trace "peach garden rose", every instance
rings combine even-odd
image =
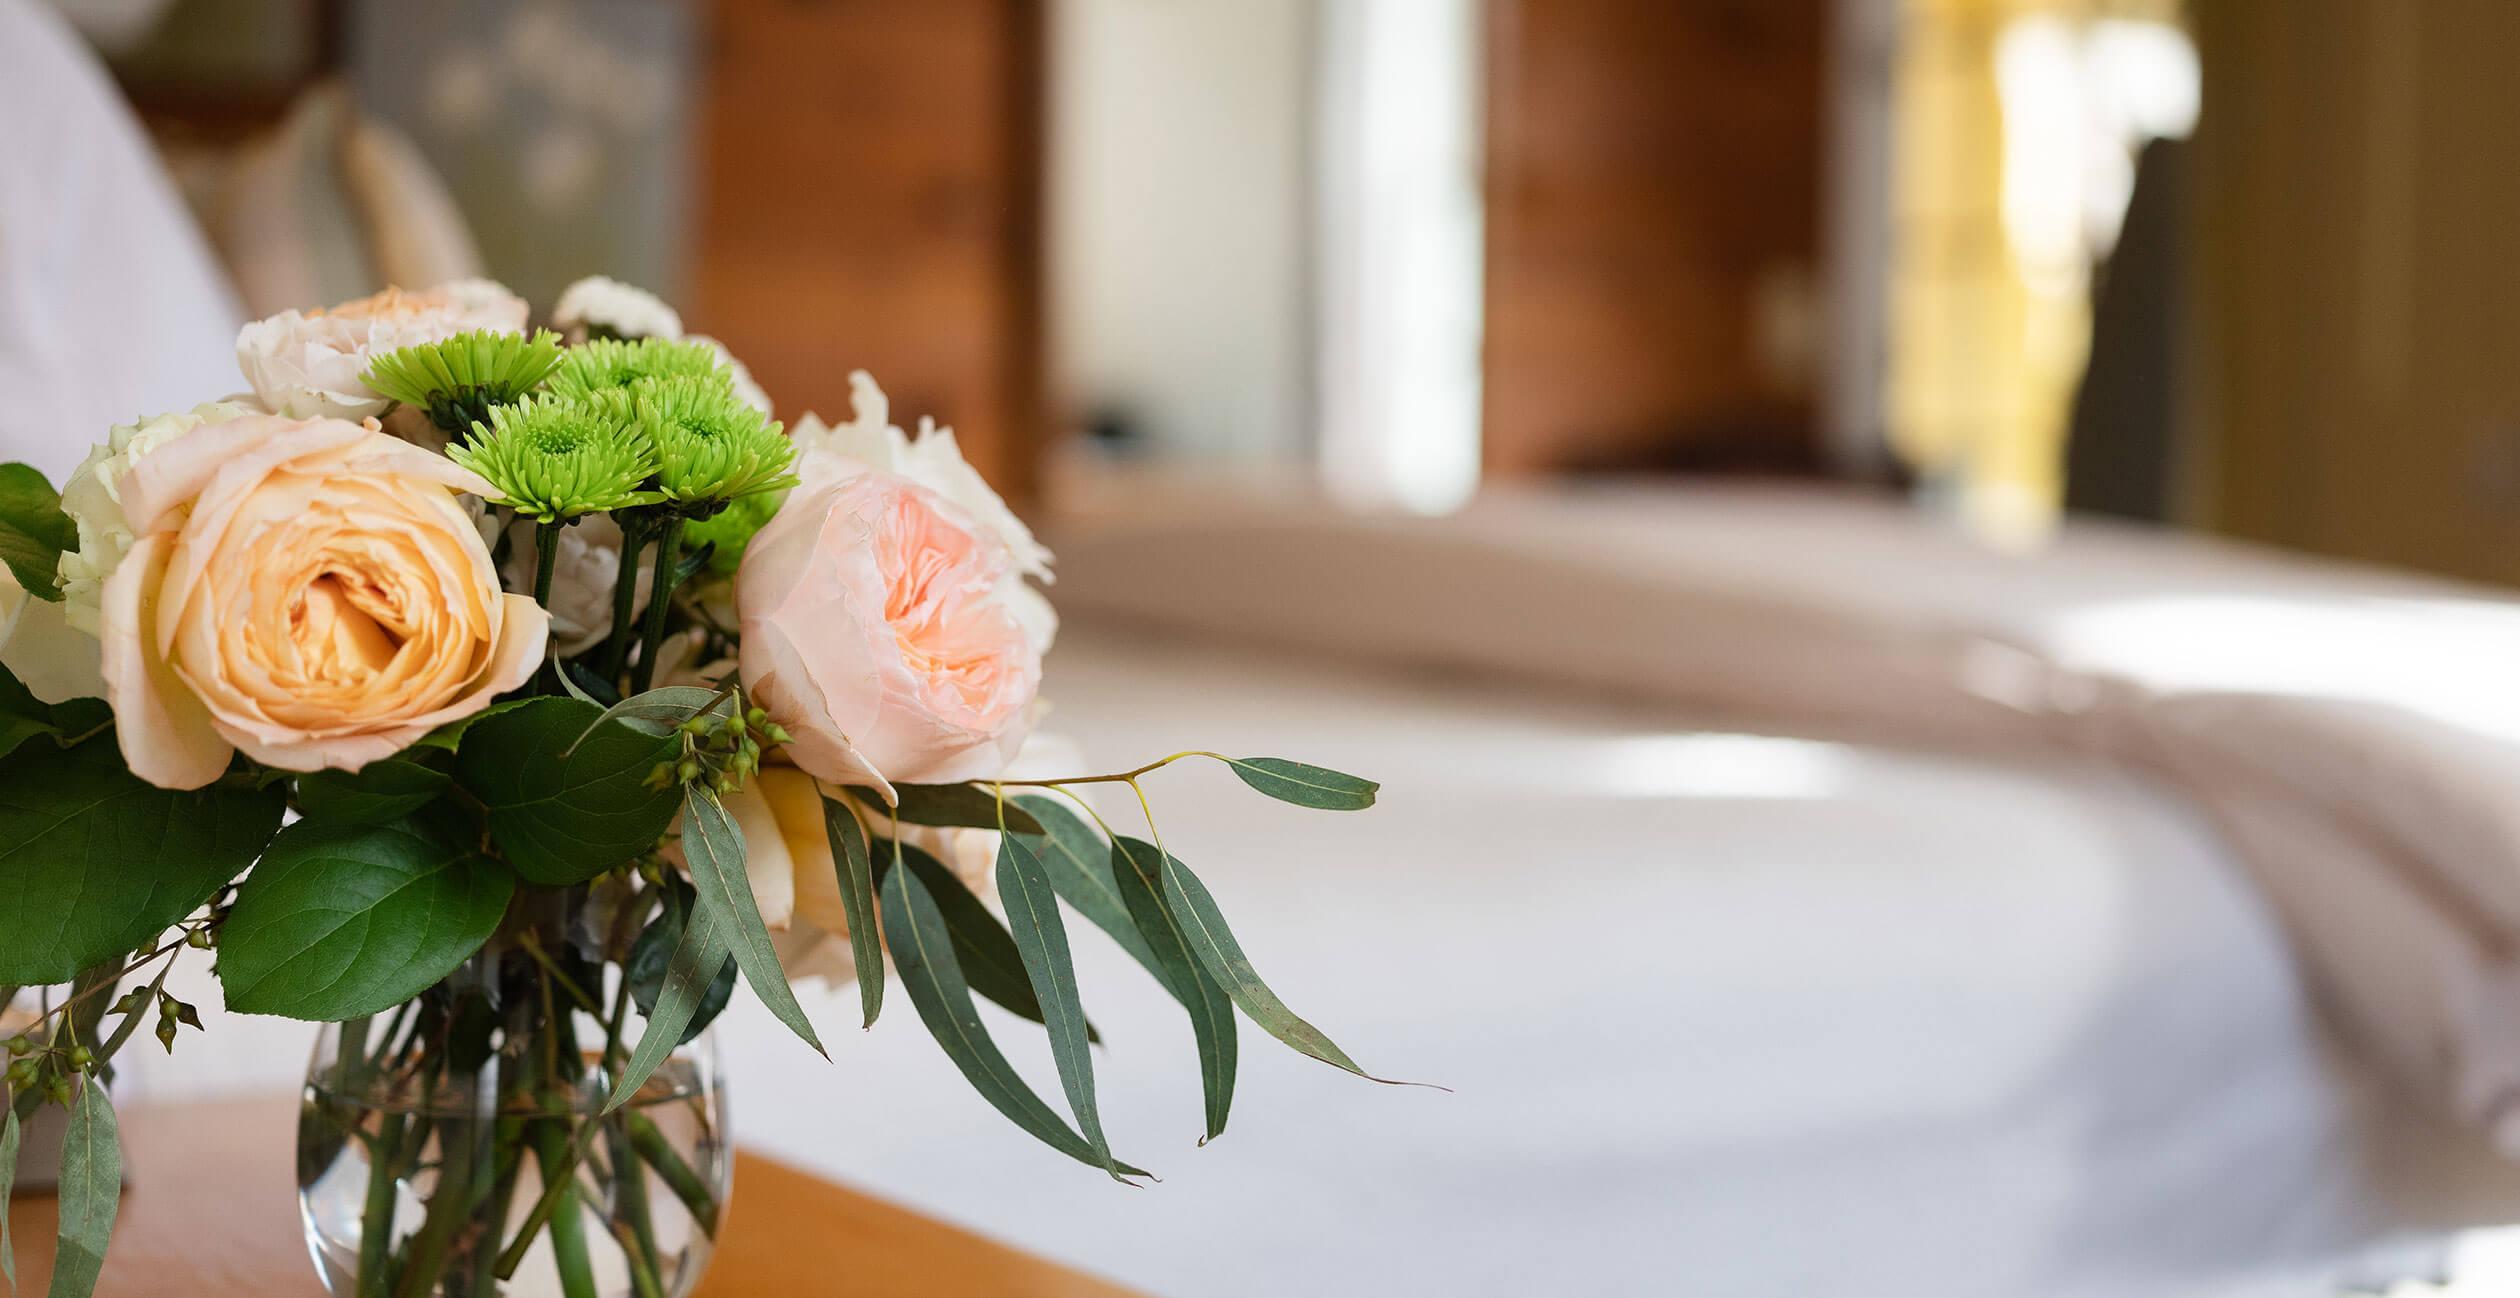
[[[831,784],[937,783],[989,778],[1002,772],[1024,740],[1040,678],[1042,643],[1009,598],[1022,585],[1007,547],[967,510],[917,482],[827,450],[813,449],[797,457],[800,485],[750,543],[736,577],[741,681],[751,697],[794,737],[789,753],[802,770]]]
[[[529,678],[544,655],[548,617],[529,595],[503,594],[488,551],[457,493],[484,489],[471,472],[380,432],[344,421],[256,415],[200,427],[131,465],[121,484],[122,509],[136,541],[104,584],[101,617],[104,677],[126,760],[133,773],[166,788],[196,788],[218,779],[235,751],[286,770],[354,769],[399,751],[437,726],[469,715]]]

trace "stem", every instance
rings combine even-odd
[[[597,1298],[574,1170],[575,1158],[570,1155],[565,1121],[554,1119],[537,1123],[537,1154],[546,1183],[558,1193],[548,1224],[557,1269],[565,1298]],[[597,1124],[592,1119],[582,1124],[582,1130],[592,1130]]]
[[[645,1115],[632,1110],[621,1115],[630,1141],[642,1161],[651,1166],[682,1201],[706,1235],[714,1240],[718,1227],[719,1209],[714,1197],[703,1180],[675,1151],[658,1126]]]
[[[357,1271],[356,1298],[381,1298],[385,1288],[387,1255],[390,1246],[398,1165],[407,1118],[401,1114],[388,1114],[383,1120],[371,1151],[370,1178],[361,1219],[360,1258]]]
[[[1183,759],[1193,757],[1207,757],[1232,765],[1232,759],[1216,753],[1198,750],[1177,753],[1128,771],[1112,774],[1054,779],[987,781],[1001,787],[1025,787],[1060,788],[1071,785],[1103,783],[1133,783],[1139,777]]]
[[[644,1171],[621,1124],[608,1124],[606,1135],[613,1178],[615,1232],[622,1240],[642,1296],[654,1294],[661,1263],[655,1237],[653,1214]]]
[[[590,1120],[580,1124],[578,1133],[563,1155],[560,1169],[556,1174],[546,1161],[544,1171],[545,1189],[498,1259],[496,1276],[503,1281],[511,1279],[535,1237],[553,1218],[562,1198],[571,1188],[575,1165],[586,1153],[597,1133],[599,1124]]]
[[[538,555],[534,591],[534,597],[537,603],[548,607],[563,523],[555,520],[548,520],[537,523],[536,536]]]
[[[647,540],[647,528],[625,516],[616,515],[624,536],[615,584],[611,631],[605,643],[602,674],[607,681],[618,682],[627,658],[630,634],[634,620],[639,555]]]
[[[632,694],[644,693],[652,685],[657,657],[662,646],[676,573],[680,563],[683,519],[670,516],[659,531],[650,597],[641,640],[641,654],[633,669]]]

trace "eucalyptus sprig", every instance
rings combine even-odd
[[[460,440],[497,408],[517,401],[543,382],[562,361],[559,336],[542,329],[532,335],[478,330],[436,342],[407,347],[373,357],[363,380],[379,394],[425,411],[436,428]]]

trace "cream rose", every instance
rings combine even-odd
[[[368,387],[362,378],[373,355],[477,330],[523,332],[529,315],[528,304],[493,281],[477,279],[451,282],[417,294],[390,288],[371,297],[312,312],[289,310],[245,326],[238,338],[239,363],[256,396],[274,413],[303,418],[330,417],[354,420],[382,413],[391,402]]]
[[[997,776],[1022,743],[1040,678],[1041,647],[1007,600],[1013,565],[1005,550],[965,511],[925,486],[824,450],[808,450],[797,459],[800,484],[750,543],[735,579],[741,681],[753,698],[795,738],[787,750],[800,768],[831,783],[949,782]]]
[[[13,571],[0,564],[0,663],[39,701],[56,704],[74,698],[102,697],[104,692],[99,670],[99,646],[93,634],[74,629],[65,617],[65,605],[32,596],[19,582]]]
[[[134,773],[165,788],[197,788],[220,777],[235,750],[284,770],[356,769],[404,748],[438,725],[469,715],[528,679],[543,658],[548,617],[528,596],[502,594],[490,555],[458,493],[484,491],[487,485],[462,468],[375,430],[342,421],[255,415],[203,427],[160,447],[133,466],[121,484],[121,501],[136,542],[104,586],[101,623],[102,668],[124,755]]]
[[[203,425],[219,423],[257,412],[236,400],[201,404],[190,411],[168,414],[112,429],[106,442],[95,447],[64,484],[60,504],[76,526],[79,549],[62,554],[57,569],[64,597],[63,612],[69,624],[93,635],[99,630],[98,608],[104,582],[119,565],[135,540],[122,506],[121,484],[133,464],[155,449]]]

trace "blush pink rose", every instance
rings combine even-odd
[[[793,736],[789,756],[807,773],[834,784],[940,783],[1000,775],[1023,742],[1041,675],[1040,647],[1008,601],[1017,579],[1005,548],[959,507],[915,481],[827,451],[813,449],[798,457],[799,486],[751,542],[736,578],[741,680],[756,702]]]
[[[124,755],[132,772],[164,788],[197,788],[219,778],[236,749],[267,765],[298,771],[357,768],[401,750],[441,724],[472,714],[529,678],[545,654],[548,615],[528,596],[503,594],[487,547],[457,493],[488,490],[470,471],[373,429],[338,420],[252,415],[198,429],[141,457],[122,480],[122,505],[136,541],[104,585],[100,611],[103,675]]]

